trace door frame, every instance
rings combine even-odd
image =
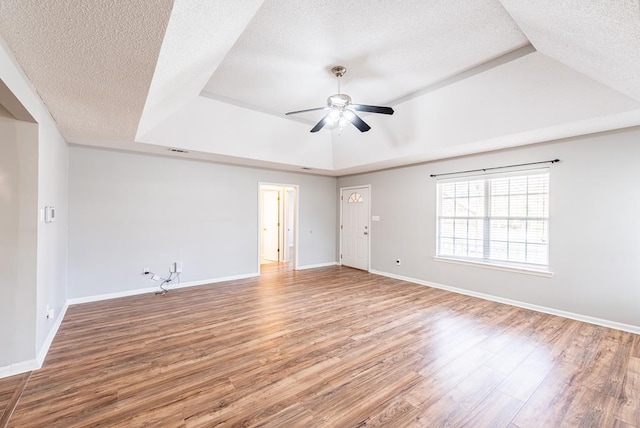
[[[339,201],[340,205],[339,214],[339,250],[338,265],[342,266],[343,242],[343,205],[344,203],[342,195],[343,191],[362,188],[368,188],[369,198],[367,216],[367,228],[368,232],[367,247],[367,272],[369,272],[371,268],[371,243],[372,231],[371,227],[372,189],[370,183],[365,185],[357,185],[341,187],[339,191]]]
[[[294,206],[293,219],[294,237],[293,252],[292,256],[293,260],[293,269],[298,270],[299,226],[298,228],[299,222],[298,218],[299,214],[299,185],[291,184],[259,181],[257,184],[257,201],[258,205],[257,226],[257,267],[256,272],[260,274],[261,251],[262,247],[262,226],[263,208],[261,202],[261,191],[263,187],[293,188]]]

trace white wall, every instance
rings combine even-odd
[[[37,252],[38,256],[37,279],[37,328],[36,347],[39,357],[44,357],[43,346],[47,349],[55,333],[54,328],[67,302],[68,250],[68,145],[59,133],[55,124],[47,114],[46,119],[39,120],[38,131],[38,200],[40,219],[38,226],[38,241]],[[45,206],[53,206],[56,210],[56,220],[52,223],[43,223],[42,212]],[[54,319],[46,319],[46,306],[53,308],[55,312]]]
[[[30,253],[20,256],[20,269],[24,279],[35,287],[24,303],[15,307],[18,322],[13,334],[18,342],[28,344],[28,351],[17,356],[8,364],[0,361],[0,377],[35,368],[39,366],[60,321],[67,301],[67,171],[67,146],[48,111],[11,54],[4,41],[0,37],[0,79],[38,124],[19,125],[16,129],[17,141],[33,141],[37,138],[36,143],[19,147],[18,151],[21,157],[20,171],[28,171],[31,178],[37,171],[37,190],[24,190],[24,183],[20,184],[20,227],[37,222],[37,250],[31,249],[35,254]],[[46,204],[57,207],[57,219],[55,224],[45,224],[39,220],[39,213]],[[51,305],[57,315],[52,319],[46,319],[46,305]],[[31,257],[36,257],[36,266],[25,267]],[[37,205],[27,201],[37,196]],[[8,352],[1,342],[2,354]],[[19,293],[28,292],[20,288]],[[29,159],[25,164],[22,159]]]
[[[338,187],[365,184],[372,184],[372,215],[380,216],[380,221],[371,223],[372,270],[406,277],[600,319],[640,328],[640,169],[640,127],[626,129],[503,151],[342,178],[338,179]],[[555,273],[552,279],[471,266],[434,261],[436,242],[436,182],[430,174],[547,160],[558,158],[563,162],[551,166],[550,209],[550,270]],[[397,258],[402,259],[402,266],[394,265]]]
[[[146,267],[159,274],[166,274],[171,262],[178,260],[183,262],[182,282],[202,281],[257,273],[258,243],[258,182],[264,182],[299,185],[299,266],[335,263],[335,237],[336,223],[335,178],[224,165],[143,154],[138,154],[77,146],[71,146],[70,154],[69,298],[80,298],[143,289],[155,285],[140,273]]]
[[[38,155],[37,132],[37,125],[30,123],[17,121],[4,112],[0,112],[0,189],[0,273],[0,293],[2,297],[0,301],[0,367],[4,367],[34,358],[34,342],[36,331],[36,264],[37,228],[37,159]]]

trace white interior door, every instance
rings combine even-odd
[[[262,190],[263,213],[262,250],[262,258],[266,261],[279,262],[279,219],[280,215],[279,210],[279,191],[275,190]]]
[[[341,189],[341,211],[342,215],[341,234],[341,263],[344,265],[368,271],[369,265],[369,187]]]

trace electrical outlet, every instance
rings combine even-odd
[[[146,266],[143,270],[143,274],[146,275],[148,275],[150,272],[149,268],[146,268]]]
[[[53,319],[54,317],[54,308],[52,308],[48,305],[47,304],[46,311],[46,318],[49,319]]]
[[[175,273],[176,271],[176,263],[171,263],[170,265],[169,272],[171,273]]]
[[[176,273],[180,273],[184,270],[183,269],[182,261],[176,261],[175,264],[175,271]]]
[[[51,223],[55,221],[55,207],[49,206],[45,206],[44,211],[44,219],[45,223]]]
[[[401,259],[396,259],[396,265],[401,265]]]

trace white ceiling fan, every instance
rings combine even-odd
[[[286,115],[296,114],[322,110],[328,110],[328,112],[309,132],[317,132],[327,125],[336,125],[341,130],[350,123],[352,124],[362,132],[368,131],[372,128],[358,116],[355,112],[360,111],[372,113],[392,115],[395,111],[390,107],[356,104],[352,103],[350,95],[340,93],[340,79],[346,72],[346,68],[342,66],[335,66],[330,70],[338,79],[338,93],[328,97],[326,107],[321,107],[289,112]]]

